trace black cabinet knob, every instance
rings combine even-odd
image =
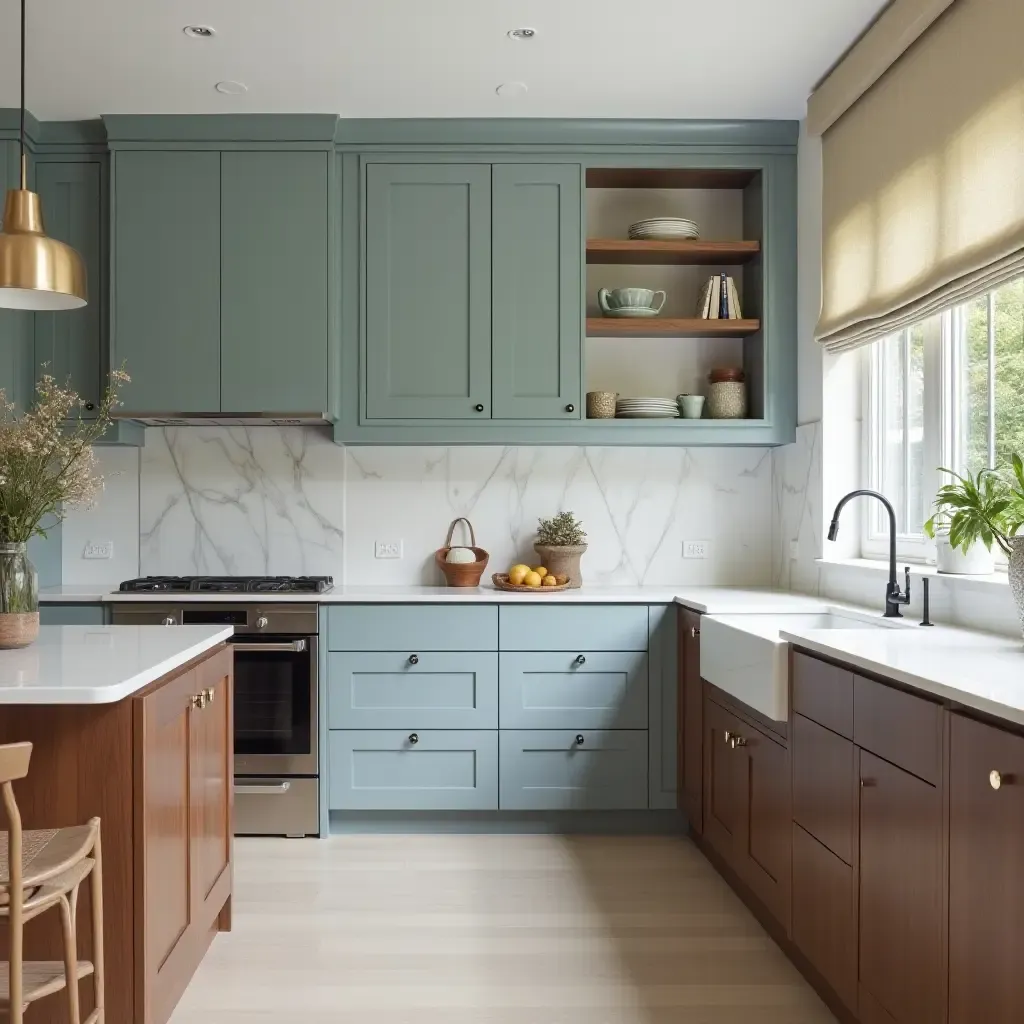
[[[572,413],[575,411],[575,407],[573,404],[569,404],[565,407],[565,411],[568,413]]]
[[[474,406],[476,412],[481,413],[484,411],[484,404],[479,403]]]
[[[413,745],[417,744],[419,742],[419,738],[417,733],[412,733],[409,737],[409,743]]]
[[[87,402],[85,405],[85,409],[88,411],[95,411],[95,403],[91,402]]]
[[[584,655],[580,654],[574,660],[574,664],[580,666],[584,665],[586,663],[586,659]]]
[[[410,655],[408,660],[409,664],[413,665],[417,665],[419,662],[419,655],[415,654]]]
[[[585,741],[583,734],[578,734],[575,739],[575,743],[578,745],[583,745]]]

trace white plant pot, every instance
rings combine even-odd
[[[948,535],[938,534],[936,538],[937,569],[939,573],[966,575],[988,575],[994,573],[994,561],[992,553],[980,542],[973,543],[966,553],[959,547],[955,548],[949,543]]]
[[[1016,606],[1022,629],[1022,635],[1024,635],[1024,534],[1010,539],[1011,550],[1008,573],[1010,586]]]

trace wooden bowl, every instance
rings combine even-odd
[[[517,585],[510,583],[508,573],[497,573],[492,575],[492,582],[497,589],[510,592],[519,592],[535,594],[544,593],[556,593],[570,588],[568,577],[555,577],[563,581],[555,586],[546,586],[532,587],[524,585]]]

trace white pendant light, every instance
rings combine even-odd
[[[40,197],[27,189],[27,166],[25,150],[25,96],[26,0],[21,0],[21,47],[20,188],[7,191],[0,234],[0,307],[33,311],[52,311],[79,308],[87,304],[86,270],[81,256],[71,247],[45,234]]]

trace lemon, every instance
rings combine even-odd
[[[542,586],[552,587],[554,586],[558,586],[558,580],[552,575],[548,574],[542,578]]]
[[[548,575],[548,570],[543,566],[538,566],[534,571],[543,579]]]
[[[514,565],[509,571],[509,581],[514,585],[522,585],[525,576],[530,572],[530,568],[525,565]]]
[[[522,582],[527,586],[532,587],[540,587],[542,584],[542,578],[536,571],[530,571],[525,576]]]

